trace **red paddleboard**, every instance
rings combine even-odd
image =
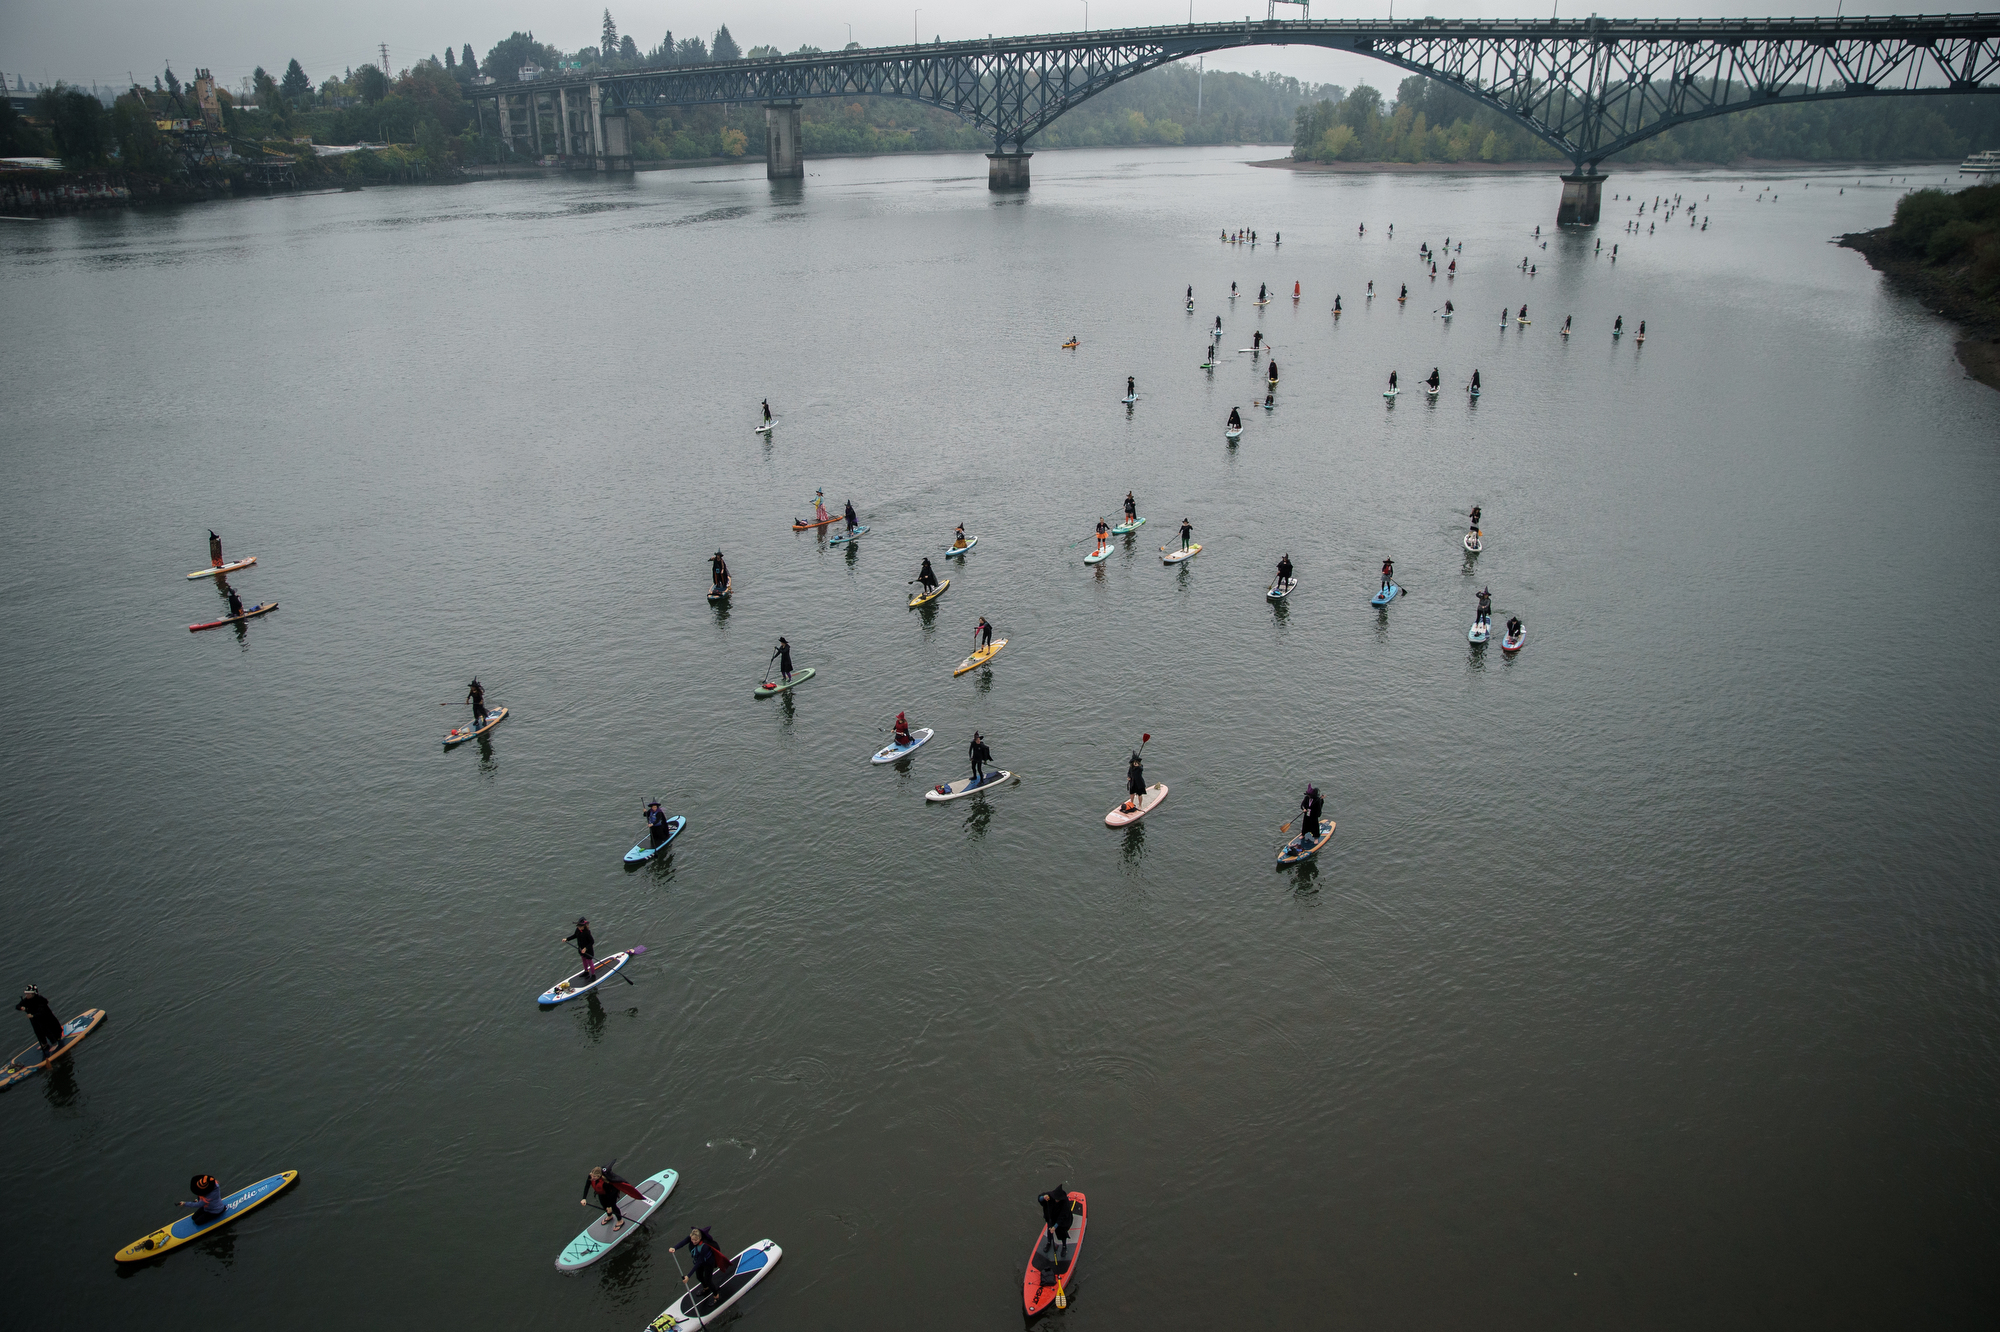
[[[239,622],[265,614],[278,609],[278,603],[274,602],[252,606],[245,610],[241,615],[225,617],[214,621],[194,624],[189,626],[190,632],[212,629],[227,624]]]
[[[825,519],[811,521],[795,520],[791,530],[802,531],[825,527],[844,520],[839,516],[831,516]]]
[[[1080,1255],[1086,1220],[1086,1201],[1083,1192],[1071,1191],[1069,1196],[1073,1219],[1067,1244],[1060,1253],[1055,1251],[1052,1230],[1045,1224],[1037,1238],[1025,1271],[1023,1291],[1025,1313],[1030,1317],[1040,1314],[1056,1303],[1059,1291],[1066,1294],[1071,1285]]]

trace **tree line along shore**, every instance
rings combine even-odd
[[[1912,191],[1899,201],[1891,225],[1876,230],[1842,236],[1840,243],[1861,253],[1870,264],[1929,308],[1961,325],[1967,335],[1957,343],[1957,356],[1969,375],[1992,388],[2000,389],[2000,184],[1975,186],[1957,191],[1934,188]]]

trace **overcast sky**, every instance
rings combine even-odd
[[[123,85],[129,73],[148,83],[168,62],[183,80],[201,65],[232,87],[259,64],[277,74],[295,57],[316,82],[345,68],[378,59],[378,46],[386,43],[394,70],[469,42],[479,56],[513,30],[532,30],[540,40],[569,50],[597,41],[604,0],[434,0],[420,5],[401,0],[203,0],[171,5],[142,0],[0,0],[0,69],[14,79]],[[911,37],[956,39],[1076,30],[1085,26],[1085,0],[929,0],[920,8],[890,0],[801,3],[797,0],[684,0],[613,0],[610,7],[619,28],[647,50],[666,32],[707,37],[724,22],[744,48],[768,42],[788,51],[807,43],[832,50],[853,39],[871,47],[910,41]],[[1275,70],[1318,82],[1368,82],[1390,90],[1403,73],[1383,63],[1306,47],[1258,47],[1206,57],[1209,69]],[[1833,12],[1835,5],[1783,0],[1746,10],[1685,0],[1594,10],[1619,17],[1808,15]],[[1188,21],[1187,0],[1089,0],[1088,18],[1093,29]],[[1403,12],[1460,17],[1541,17],[1548,8],[1507,3],[1446,4],[1439,0],[1408,0]],[[1193,0],[1196,21],[1222,21],[1265,12],[1262,0]],[[1312,10],[1315,18],[1387,17],[1389,4],[1322,2]],[[1600,0],[1558,0],[1560,17],[1582,17]],[[1857,0],[1858,13],[1927,12]]]

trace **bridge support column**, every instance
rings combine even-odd
[[[1557,216],[1557,226],[1595,226],[1600,218],[1602,184],[1609,177],[1592,170],[1587,173],[1561,176],[1563,188]]]
[[[1027,190],[1030,185],[1029,160],[1033,154],[1029,152],[996,152],[987,154],[989,162],[989,190],[996,191]]]
[[[765,104],[767,179],[800,179],[804,178],[801,121],[802,103],[795,102]]]

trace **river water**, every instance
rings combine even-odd
[[[1306,176],[1245,166],[1243,149],[1042,153],[1027,196],[991,196],[979,155],[814,162],[802,187],[736,168],[306,197],[22,224],[0,232],[10,346],[0,430],[7,567],[4,978],[111,1016],[63,1068],[0,1097],[16,1211],[5,1271],[21,1326],[641,1327],[680,1290],[667,1239],[697,1221],[733,1250],[767,1235],[786,1250],[743,1327],[1012,1327],[1041,1190],[1064,1179],[1093,1205],[1069,1326],[1984,1327],[1995,1302],[2000,1079],[1994,665],[2000,650],[2000,396],[1960,375],[1951,332],[1828,238],[1886,222],[1902,185],[1849,172],[1623,174],[1611,189],[1698,198],[1710,228],[1625,235],[1626,201],[1593,233],[1550,235],[1558,186],[1545,175]],[[579,1278],[555,1273],[588,1166],[611,1157],[632,1178],[673,1165],[684,1181],[659,1223]],[[227,1232],[133,1272],[110,1254],[171,1217],[194,1171],[237,1185],[291,1167],[301,1185]],[[649,945],[609,994],[540,1012],[579,913],[609,949]],[[234,586],[282,609],[233,631],[186,632],[222,611],[201,566],[208,527],[257,563]],[[980,800],[926,805],[977,727],[1020,782]],[[1339,829],[1316,865],[1279,872],[1272,859],[1308,779]],[[1128,832],[1104,827],[1140,735],[1169,800]],[[440,750],[473,674],[513,713],[484,743]],[[819,486],[873,529],[852,549],[788,530]],[[690,819],[667,862],[625,870],[646,797]],[[1131,489],[1150,522],[1096,570],[1079,542]],[[787,700],[750,697],[780,633],[819,674]],[[1528,630],[1518,657],[1467,643],[1476,590]],[[866,762],[898,709],[940,733],[901,770]],[[952,678],[981,614],[1010,642],[989,671]],[[954,582],[928,614],[903,604],[923,554]],[[1277,410],[1261,412],[1263,362],[1237,352],[1259,328],[1278,349]],[[1414,251],[1451,236],[1461,276],[1431,284]],[[1205,551],[1174,569],[1156,555],[1185,516]],[[700,595],[718,546],[737,579],[726,611]],[[1382,614],[1367,605],[1386,555],[1408,593]],[[1302,583],[1282,608],[1261,595],[1286,550]],[[957,522],[982,539],[962,569],[936,558]],[[1470,504],[1484,506],[1485,551],[1460,546]],[[768,443],[750,432],[763,396],[780,417]],[[1220,369],[1196,369],[1220,313]],[[1240,224],[1283,246],[1217,243]]]

